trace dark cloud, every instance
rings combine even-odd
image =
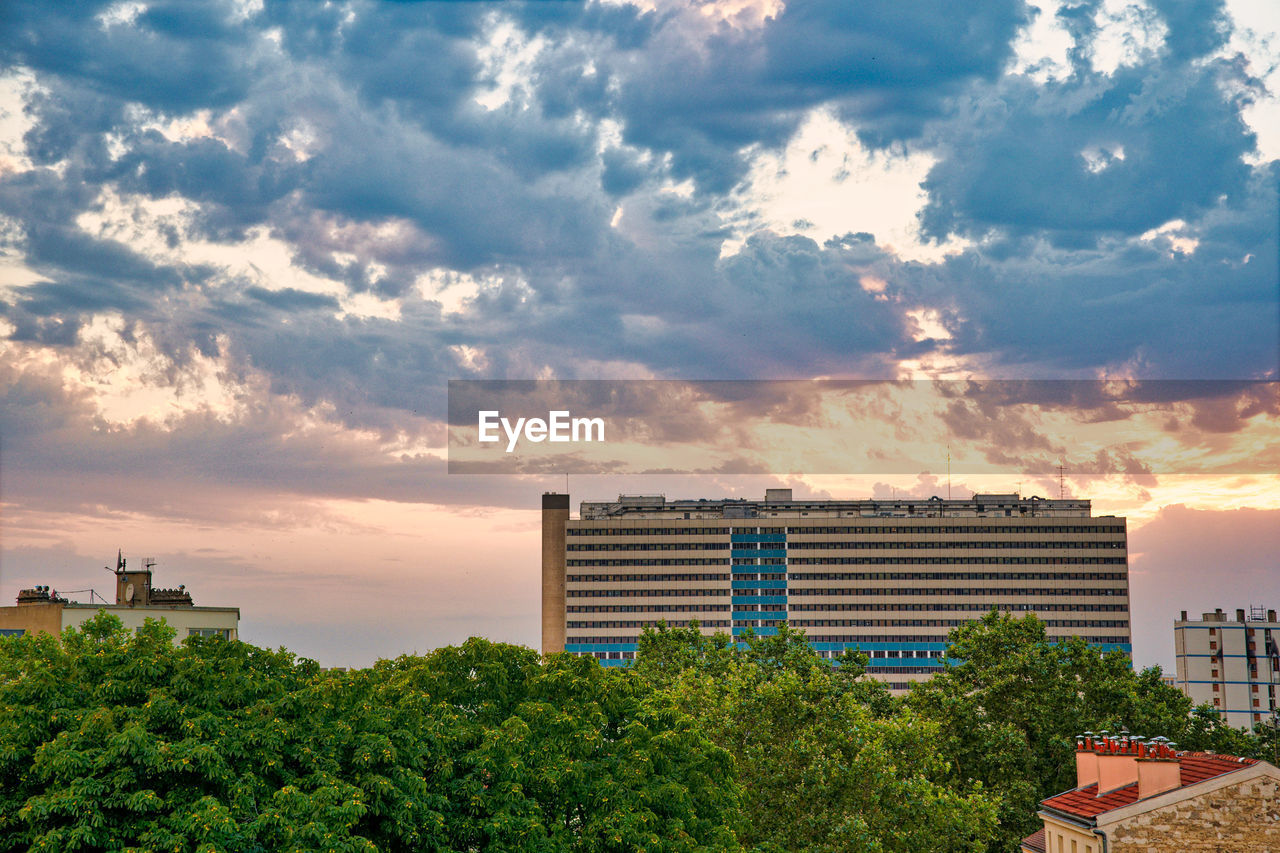
[[[1093,248],[1106,233],[1136,235],[1176,219],[1191,220],[1215,206],[1222,197],[1243,197],[1251,171],[1241,158],[1254,149],[1254,139],[1240,117],[1241,100],[1223,96],[1224,88],[1245,84],[1234,64],[1217,61],[1193,66],[1180,64],[1118,69],[1114,75],[1082,74],[1043,87],[1024,79],[1011,79],[971,101],[965,124],[949,123],[941,143],[946,155],[930,172],[924,186],[931,198],[920,219],[924,233],[940,238],[955,233],[978,237],[994,228],[1019,233],[1043,231],[1064,248]]]

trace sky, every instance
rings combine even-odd
[[[631,412],[681,449],[679,465],[592,469],[568,480],[574,502],[630,492],[686,497],[761,496],[765,487],[790,485],[799,497],[945,495],[947,453],[953,494],[989,491],[1092,498],[1095,513],[1129,518],[1135,662],[1170,665],[1176,612],[1280,604],[1280,204],[1280,27],[1269,0],[805,2],[369,2],[46,3],[6,0],[0,20],[0,600],[34,584],[107,593],[116,552],[157,559],[157,585],[185,584],[199,604],[240,606],[242,639],[348,667],[480,636],[538,645],[539,494],[566,484],[559,473],[448,474],[447,381],[462,379],[896,380],[858,405],[805,388],[746,401],[718,391],[684,411],[665,405]],[[898,460],[878,467],[776,455],[787,443]],[[934,389],[929,405],[909,406],[895,395],[900,387]]]

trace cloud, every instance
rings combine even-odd
[[[1232,614],[1236,608],[1258,605],[1274,608],[1280,597],[1280,575],[1276,574],[1274,556],[1280,546],[1280,511],[1249,509],[1214,511],[1175,505],[1163,508],[1153,520],[1130,531],[1131,572],[1130,595],[1135,604],[1133,619],[1135,658],[1160,661],[1172,673],[1173,651],[1173,622],[1184,609],[1193,620],[1219,607]]]

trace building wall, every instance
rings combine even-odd
[[[923,502],[672,502],[655,497],[650,505],[583,504],[582,517],[564,522],[564,648],[572,653],[593,655],[607,665],[621,665],[634,656],[639,631],[661,620],[676,627],[697,619],[705,632],[774,634],[780,621],[804,629],[816,651],[829,658],[855,647],[870,655],[870,672],[899,689],[938,670],[950,630],[996,607],[1018,613],[1036,613],[1047,622],[1050,637],[1080,636],[1099,646],[1131,651],[1125,519],[1091,517],[1088,502],[1011,500],[989,508],[971,501]],[[547,568],[544,508],[544,585]]]
[[[9,631],[22,631],[26,633],[46,633],[55,634],[60,633],[62,626],[62,612],[64,604],[35,604],[0,607],[0,630]]]
[[[1263,776],[1232,785],[1136,816],[1108,829],[1109,853],[1148,853],[1152,851],[1182,851],[1188,853],[1227,851],[1234,853],[1269,853],[1280,850],[1280,819],[1276,819],[1280,784],[1275,778]]]
[[[1045,816],[1044,820],[1046,853],[1101,853],[1102,840],[1091,832]]]
[[[1277,693],[1280,688],[1280,626],[1271,613],[1269,619],[1253,619],[1239,610],[1234,621],[1221,611],[1204,614],[1201,620],[1179,620],[1174,623],[1177,686],[1197,704],[1209,703],[1219,711],[1229,725],[1251,729],[1257,722],[1266,722],[1277,707]]]
[[[78,626],[97,615],[98,611],[105,611],[119,617],[126,629],[135,630],[143,625],[146,618],[163,619],[176,631],[174,641],[179,644],[194,631],[216,631],[231,641],[238,639],[239,608],[199,607],[134,607],[115,605],[68,604],[62,607],[60,630],[73,626]]]
[[[565,528],[569,515],[569,495],[544,494],[542,502],[542,651],[544,655],[565,651]]]

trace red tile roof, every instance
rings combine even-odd
[[[1080,818],[1092,818],[1115,809],[1130,805],[1138,801],[1138,785],[1134,783],[1097,797],[1097,784],[1061,793],[1042,801],[1041,806]],[[1198,752],[1179,752],[1181,788],[1255,764],[1256,759]]]
[[[1042,827],[1041,829],[1023,839],[1020,846],[1025,850],[1034,851],[1034,853],[1046,853],[1046,846],[1045,831]]]

